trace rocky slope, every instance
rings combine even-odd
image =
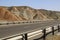
[[[0,7],[0,20],[11,21],[19,21],[19,18],[18,18],[12,13],[5,8]],[[20,18],[20,20],[21,20],[21,19]]]
[[[18,6],[6,7],[0,6],[0,20],[9,21],[22,21],[27,20],[25,21],[30,20],[45,20],[50,19],[48,20],[53,19],[53,20],[56,19],[54,20],[60,19],[60,12],[58,11],[54,11],[42,9],[36,9],[26,6]]]

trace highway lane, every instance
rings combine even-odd
[[[9,24],[6,28],[6,26],[2,27],[0,27],[0,38],[2,38],[10,36],[21,33],[34,30],[36,29],[39,30],[37,29],[42,29],[52,26],[56,25],[60,23],[60,21],[46,21],[39,23],[30,24],[26,25],[28,24],[24,25],[15,25],[9,26]]]

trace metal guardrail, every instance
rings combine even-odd
[[[6,22],[8,21],[4,22],[0,22],[0,25],[4,25],[13,24],[19,24],[30,23],[38,23],[42,21],[38,20],[37,21],[35,20],[33,21],[16,21]]]
[[[44,34],[40,37],[32,40],[40,40],[41,39],[46,40],[46,36],[50,34],[51,32],[53,36],[55,33],[53,32],[57,31],[60,32],[60,26],[58,25],[59,26],[54,26],[47,28],[46,28],[42,30],[37,31],[30,33],[25,33],[14,36],[13,36],[6,38],[5,38],[1,40],[6,40],[15,38],[19,37],[17,38],[23,40],[29,40],[27,39],[31,38],[32,35],[37,35],[35,34],[41,33],[38,35],[42,34]]]
[[[43,21],[41,20],[33,20],[31,21],[12,21],[8,22],[10,21],[6,21],[2,22],[4,21],[0,22],[0,25],[4,25],[13,24],[20,24],[31,23],[38,23]],[[48,20],[43,20],[46,21]]]
[[[43,31],[43,35],[39,38],[33,39],[36,40],[40,40],[41,39],[46,40],[46,36],[50,34],[51,32],[53,36],[55,31],[56,31],[60,32],[60,26],[58,24],[57,29],[53,29],[56,27],[51,27],[51,31],[49,32],[47,32],[45,28]]]

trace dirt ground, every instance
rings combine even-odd
[[[47,40],[60,40],[60,34],[58,35],[50,36],[45,39]]]

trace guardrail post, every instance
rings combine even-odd
[[[54,35],[54,27],[52,27],[52,35]]]
[[[43,40],[46,40],[46,29],[44,29],[43,32]]]
[[[23,34],[22,35],[22,40],[28,40],[27,33]]]
[[[58,24],[58,32],[60,32],[60,28]]]

